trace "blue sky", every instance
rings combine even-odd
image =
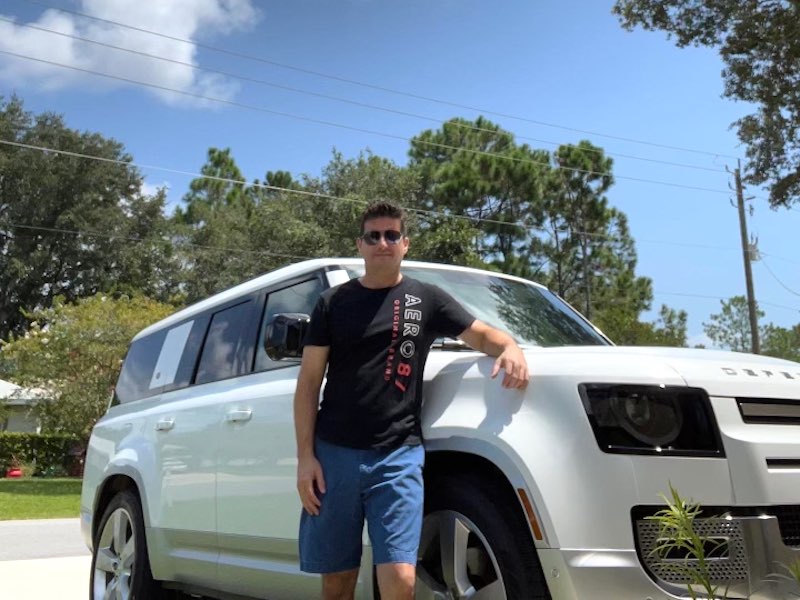
[[[638,273],[654,279],[654,310],[663,303],[688,311],[691,342],[703,341],[702,322],[719,309],[719,300],[745,292],[737,213],[730,203],[728,168],[744,153],[729,125],[749,108],[722,98],[721,62],[714,50],[676,47],[662,33],[625,32],[611,13],[612,0],[510,0],[494,3],[475,0],[291,0],[43,0],[48,4],[196,42],[185,44],[50,9],[26,0],[4,0],[0,6],[0,27],[0,49],[231,102],[408,138],[453,116],[475,118],[480,112],[359,86],[203,48],[213,46],[315,72],[508,115],[483,114],[534,147],[547,149],[588,138],[613,156],[616,183],[609,193],[610,202],[628,215],[639,256]],[[229,147],[248,180],[278,169],[318,175],[336,148],[349,158],[365,148],[404,165],[409,142],[402,139],[354,131],[134,85],[0,54],[0,95],[19,94],[29,110],[61,112],[70,126],[121,140],[137,162],[197,174],[210,147]],[[768,321],[787,327],[800,321],[800,265],[794,233],[800,224],[800,206],[775,212],[768,208],[764,190],[748,189],[755,212],[749,224],[765,260],[754,263],[755,290]],[[22,23],[53,29],[211,69],[424,116],[427,120],[355,106],[144,58],[31,29]],[[179,202],[192,177],[145,168],[147,186],[168,185],[170,202]]]

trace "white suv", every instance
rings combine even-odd
[[[661,508],[659,494],[673,487],[707,507],[706,515],[728,513],[726,520],[698,518],[697,527],[711,540],[725,540],[724,551],[709,563],[712,579],[728,587],[728,598],[786,599],[792,591],[786,580],[766,576],[800,559],[800,364],[759,356],[704,350],[614,347],[603,334],[546,288],[518,278],[471,269],[406,261],[404,274],[442,286],[479,319],[510,332],[525,350],[533,376],[527,391],[507,390],[487,376],[494,361],[454,340],[438,340],[427,360],[423,425],[427,453],[425,515],[418,567],[418,599],[496,599],[656,600],[687,596],[687,578],[668,566],[678,558],[653,553],[660,532],[649,516]],[[319,579],[299,572],[297,534],[301,506],[295,489],[296,463],[292,403],[304,325],[321,291],[363,273],[363,262],[353,259],[307,261],[274,271],[183,310],[139,333],[131,343],[108,413],[95,426],[87,455],[81,505],[82,531],[92,551],[91,598],[156,599],[184,592],[217,598],[318,599]],[[377,599],[367,543],[356,597]]]

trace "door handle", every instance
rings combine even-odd
[[[252,409],[243,409],[241,410],[233,410],[229,411],[226,415],[226,421],[231,422],[245,422],[250,420],[252,416]]]
[[[161,419],[156,423],[155,428],[158,431],[167,431],[172,430],[175,424],[174,419],[170,418],[168,419]]]

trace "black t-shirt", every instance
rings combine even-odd
[[[370,290],[354,279],[324,292],[315,307],[305,341],[307,345],[330,347],[327,380],[316,424],[316,433],[321,439],[334,444],[357,448],[392,448],[404,444],[421,444],[420,420],[423,371],[431,343],[438,337],[461,335],[475,319],[448,294],[436,286],[404,277],[397,286]]]

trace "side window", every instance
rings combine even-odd
[[[124,403],[139,399],[157,393],[149,388],[155,369],[156,363],[159,357],[167,335],[167,330],[162,330],[134,341],[131,345],[125,358],[115,391],[115,402]]]
[[[115,403],[124,403],[189,385],[191,377],[208,321],[208,317],[200,316],[195,319],[188,321],[138,340],[131,345],[125,359],[115,392]]]
[[[205,383],[243,374],[248,370],[245,344],[240,343],[247,330],[248,320],[251,315],[252,301],[248,301],[215,313],[212,318],[203,348],[195,380],[197,384]]]
[[[268,295],[260,330],[258,346],[256,352],[255,371],[262,371],[285,365],[285,362],[271,360],[264,349],[264,338],[267,323],[278,313],[298,313],[311,314],[318,299],[323,290],[323,286],[320,280],[316,278],[283,289],[272,292]]]

